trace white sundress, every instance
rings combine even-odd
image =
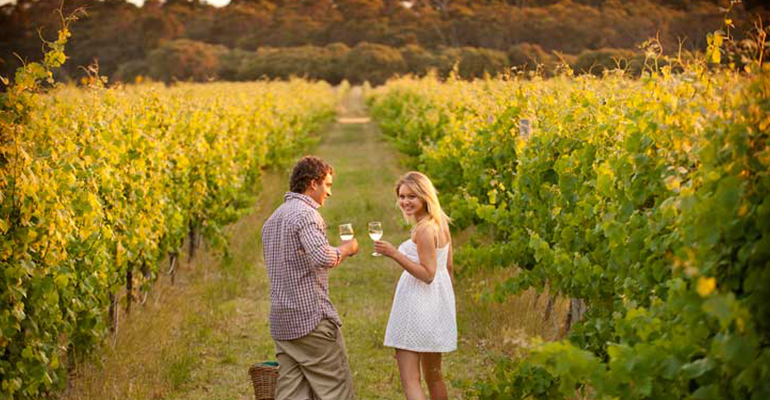
[[[457,348],[457,332],[455,298],[451,280],[447,268],[447,261],[449,250],[449,244],[437,250],[437,270],[432,284],[426,284],[404,270],[397,286],[390,315],[385,334],[384,345],[390,347],[418,352],[451,352]],[[398,251],[406,255],[410,260],[419,263],[417,245],[410,239],[400,245]]]

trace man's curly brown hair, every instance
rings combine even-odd
[[[321,158],[313,156],[305,156],[297,162],[293,170],[290,181],[290,191],[297,193],[304,193],[309,186],[311,181],[316,181],[324,179],[328,173],[329,174],[334,175],[333,168]]]

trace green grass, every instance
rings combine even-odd
[[[97,355],[97,360],[77,366],[69,387],[61,399],[164,399],[195,400],[226,399],[251,400],[253,393],[247,372],[250,364],[274,359],[274,346],[268,332],[269,288],[261,253],[260,232],[263,222],[280,203],[287,186],[288,171],[269,173],[265,178],[264,191],[253,212],[229,228],[232,258],[226,262],[216,261],[205,251],[191,264],[182,264],[177,285],[171,287],[165,278],[158,283],[146,305],[122,323],[121,329]],[[384,141],[372,123],[331,124],[314,153],[329,161],[335,168],[333,195],[320,211],[327,222],[330,242],[339,244],[338,224],[352,222],[361,247],[361,252],[330,272],[330,291],[332,300],[341,316],[355,388],[359,399],[403,399],[393,349],[385,348],[382,344],[395,286],[403,269],[389,259],[371,257],[372,245],[366,232],[367,222],[377,220],[383,223],[384,239],[397,245],[408,238],[408,231],[395,204],[394,182],[403,171],[401,156]],[[451,399],[464,398],[464,388],[492,372],[493,360],[498,355],[516,356],[532,335],[553,338],[553,323],[541,320],[546,297],[528,293],[500,304],[482,302],[477,295],[509,275],[511,271],[488,271],[456,282],[459,336],[458,350],[445,356],[444,368]],[[362,112],[360,98],[348,98],[343,115],[360,116]],[[556,313],[561,318],[564,314],[564,303],[558,303]],[[456,242],[462,242],[463,235],[458,235]]]

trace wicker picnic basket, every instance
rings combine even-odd
[[[274,400],[275,396],[275,390],[278,373],[278,362],[264,362],[262,363],[255,364],[249,368],[249,373],[253,384],[256,400]]]

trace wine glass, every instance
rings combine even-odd
[[[354,231],[351,223],[347,223],[339,225],[339,231],[340,237],[342,241],[348,241],[353,239],[354,235]]]
[[[370,238],[374,241],[380,240],[383,234],[383,231],[381,223],[382,222],[376,221],[372,222],[369,222],[368,226],[368,230]],[[376,257],[381,256],[381,254],[375,251],[371,254]]]

